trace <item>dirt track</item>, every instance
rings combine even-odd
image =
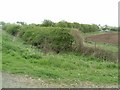
[[[118,45],[118,33],[107,33],[105,34],[95,35],[87,37],[86,40],[89,41],[100,42],[113,44]]]
[[[68,85],[62,84],[60,85],[56,84],[58,85],[53,84],[49,84],[45,82],[41,79],[34,79],[28,76],[18,75],[10,74],[6,73],[2,73],[2,87],[5,88],[75,88],[73,87],[78,88],[116,88],[119,86],[115,85],[104,85],[100,86],[86,82],[87,83],[82,83],[78,85]]]

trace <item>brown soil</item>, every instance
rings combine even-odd
[[[95,35],[87,37],[86,38],[87,41],[91,41],[98,42],[106,43],[118,45],[118,33],[107,33],[105,34]]]

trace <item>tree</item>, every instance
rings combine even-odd
[[[21,22],[17,21],[16,23],[21,25],[25,25],[26,23],[25,22]]]
[[[56,24],[57,27],[68,27],[68,22],[63,20],[57,23]]]
[[[41,25],[42,26],[49,27],[50,26],[54,26],[56,24],[50,20],[46,20],[46,18]]]
[[[5,25],[5,22],[1,21],[0,23],[1,25]]]
[[[76,22],[73,23],[73,28],[75,28],[79,29],[80,28],[80,24]]]

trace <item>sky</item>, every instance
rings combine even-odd
[[[0,21],[10,22],[13,23],[18,21],[22,21],[28,23],[42,23],[43,20],[46,19],[52,20],[54,22],[58,22],[62,20],[64,20],[70,22],[76,22],[86,24],[95,24],[115,26],[118,26],[118,1],[120,0],[0,0]]]

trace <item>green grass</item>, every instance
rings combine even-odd
[[[118,45],[114,45],[108,44],[106,42],[106,44],[98,42],[96,42],[96,47],[106,50],[110,51],[111,52],[118,52]],[[90,43],[85,43],[85,46],[94,47],[95,47],[95,42],[90,41],[92,42]]]
[[[97,59],[91,56],[85,56],[75,53],[69,52],[69,53],[51,54],[53,53],[45,54],[44,54],[36,49],[31,47],[30,45],[25,45],[23,41],[17,37],[15,41],[11,40],[14,38],[5,32],[3,32],[3,43],[2,62],[3,68],[2,66],[3,71],[12,73],[17,74],[25,74],[29,75],[33,77],[39,78],[39,77],[50,82],[57,83],[61,83],[72,84],[84,82],[89,81],[96,84],[117,84],[118,78],[118,65],[112,62],[102,61],[104,60]]]
[[[101,32],[97,31],[95,32],[83,33],[82,32],[82,36],[87,37],[89,36],[101,34],[105,34],[107,32]]]
[[[2,69],[2,30],[0,28],[0,72]]]
[[[110,32],[103,32],[98,31],[94,32],[84,33],[82,33],[82,36],[87,37],[89,36],[102,34],[108,33]],[[116,31],[111,31],[111,33],[119,33]]]

